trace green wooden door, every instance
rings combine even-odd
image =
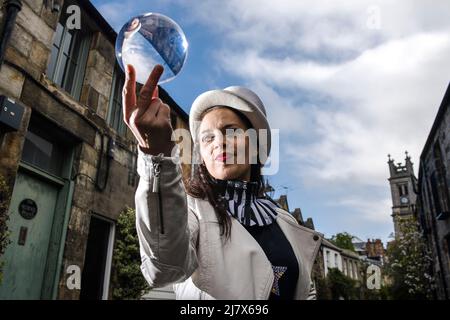
[[[4,268],[3,281],[0,285],[0,299],[40,299],[44,276],[56,202],[59,190],[58,186],[40,179],[36,176],[27,174],[18,170],[9,211],[10,218],[8,222],[11,242],[2,258],[5,263]],[[34,203],[37,209],[34,218],[26,219],[19,213],[19,207],[22,203],[22,213],[32,215]],[[21,202],[25,199],[31,199],[24,202]],[[24,240],[25,231],[26,235]]]

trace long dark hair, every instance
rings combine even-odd
[[[224,199],[215,186],[211,176],[202,160],[193,163],[194,171],[188,181],[186,188],[187,193],[196,198],[207,199],[214,209],[219,223],[221,236],[225,235],[227,239],[231,236],[231,218],[226,210],[226,205]],[[258,197],[267,197],[265,193],[265,185],[264,178],[261,174],[262,165],[258,159],[257,164],[251,164],[251,170],[250,181],[257,182]],[[206,110],[201,116],[200,119],[201,121],[207,113],[215,109],[222,108],[226,108],[234,112],[244,122],[248,129],[253,127],[247,117],[237,110],[223,106],[216,106]],[[197,144],[194,148],[194,154],[199,155],[199,147]],[[258,151],[259,142],[256,146]]]

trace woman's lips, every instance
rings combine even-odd
[[[225,162],[228,157],[229,156],[225,153],[221,153],[223,154],[219,154],[215,159],[215,160],[223,162]]]

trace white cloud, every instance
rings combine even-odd
[[[358,212],[358,217],[353,217],[352,221],[353,220],[359,221],[357,223],[378,224],[387,223],[391,223],[392,219],[388,211],[386,212],[385,208],[393,204],[390,198],[386,198],[380,201],[378,200],[372,200],[365,198],[353,197],[349,197],[340,199],[337,203],[333,203],[333,205],[339,205],[354,208],[354,212]]]
[[[269,109],[274,108],[277,116],[272,122],[283,130],[299,132],[307,117],[315,122],[315,129],[309,132],[309,138],[315,143],[300,148],[296,145],[289,153],[304,161],[308,157],[315,159],[316,166],[302,171],[326,180],[359,178],[385,184],[386,169],[385,156],[407,148],[417,159],[435,114],[432,110],[436,110],[448,82],[448,72],[441,72],[450,69],[450,38],[448,34],[450,25],[443,12],[450,12],[450,7],[442,3],[437,4],[442,11],[432,11],[419,2],[405,2],[401,5],[382,1],[373,2],[347,1],[345,6],[334,2],[320,3],[304,1],[279,1],[275,7],[260,1],[231,1],[227,2],[201,4],[196,17],[222,30],[226,43],[216,56],[225,70],[241,77],[251,86],[265,89],[260,92]],[[293,101],[301,101],[303,96],[296,94],[295,89],[303,93],[309,91],[328,98],[325,105],[294,106]],[[367,9],[374,5],[380,8],[381,29],[376,33],[364,27],[367,19]],[[327,60],[320,61],[322,47],[342,55],[343,49],[359,53],[353,58],[331,63]],[[305,47],[315,50],[316,57],[309,59],[299,51]],[[288,45],[282,50],[295,53],[288,56],[278,55],[280,45]],[[277,88],[288,90],[290,95],[284,97],[274,93]],[[221,13],[219,18],[212,12],[216,10]]]
[[[343,2],[291,1],[233,1],[211,1],[199,3],[192,11],[191,21],[199,21],[213,29],[223,38],[223,46],[216,49],[215,58],[225,71],[234,76],[238,76],[261,96],[267,107],[271,125],[281,129],[282,136],[290,138],[281,141],[281,151],[290,159],[289,168],[310,188],[358,188],[369,193],[369,188],[388,188],[387,153],[392,154],[397,161],[403,160],[403,151],[408,150],[416,164],[440,102],[450,79],[450,18],[450,2],[437,0],[432,6],[422,1],[349,1]],[[389,199],[381,192],[367,198],[359,192],[352,197],[335,196],[334,204],[362,214],[358,222],[378,220],[380,211],[387,213],[379,223],[391,223]],[[380,29],[369,29],[367,25],[373,8],[379,9]]]
[[[450,54],[450,38],[445,34],[419,34],[398,40],[393,40],[372,49],[367,50],[355,59],[339,64],[325,65],[314,62],[292,61],[280,61],[260,57],[253,51],[232,55],[224,52],[222,63],[227,70],[233,70],[233,66],[241,66],[235,72],[245,79],[263,98],[267,107],[272,126],[288,133],[304,133],[303,127],[307,126],[308,140],[313,140],[313,144],[291,143],[296,146],[291,149],[286,145],[289,155],[314,163],[313,167],[299,171],[303,175],[309,175],[327,180],[342,179],[358,179],[361,183],[365,182],[385,185],[386,170],[385,155],[408,149],[417,159],[435,115],[435,111],[442,97],[448,74],[441,70],[450,69],[450,64],[447,58]],[[322,107],[319,103],[295,106],[293,100],[302,100],[302,96],[295,93],[296,88],[305,91],[316,92],[319,97],[328,97],[328,102]],[[290,95],[285,97],[275,93],[275,88],[290,89]]]

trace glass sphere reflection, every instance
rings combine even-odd
[[[120,66],[124,72],[127,64],[133,65],[136,71],[136,81],[142,84],[145,83],[153,68],[156,64],[160,64],[164,67],[164,71],[159,80],[159,84],[167,82],[173,79],[181,70],[187,58],[188,44],[184,32],[176,22],[164,15],[156,13],[148,13],[131,18],[121,29],[117,37],[115,47],[116,57]]]

